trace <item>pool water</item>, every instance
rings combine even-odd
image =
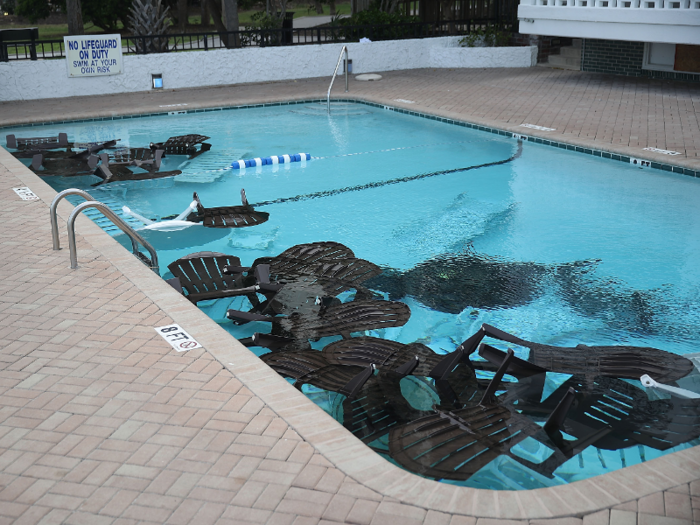
[[[156,220],[183,212],[196,191],[205,207],[239,204],[239,190],[244,187],[251,205],[270,214],[270,221],[256,227],[228,230],[194,228],[171,232],[141,232],[157,250],[162,276],[168,277],[167,264],[194,251],[215,251],[237,255],[245,265],[259,257],[275,255],[296,244],[324,240],[342,242],[359,256],[386,268],[407,272],[420,282],[423,270],[439,268],[445,273],[445,287],[432,294],[419,289],[401,298],[413,312],[406,326],[376,331],[369,334],[406,343],[420,342],[445,355],[486,323],[525,339],[558,346],[595,345],[650,346],[678,354],[695,354],[700,330],[700,182],[690,177],[620,163],[360,104],[335,103],[329,117],[323,104],[309,103],[168,116],[5,129],[19,137],[68,133],[69,140],[81,142],[121,139],[119,146],[141,147],[178,135],[198,133],[210,136],[211,150],[192,160],[179,156],[166,157],[162,170],[181,169],[183,175],[150,181],[119,182],[92,187],[99,179],[94,176],[45,178],[58,191],[77,186],[119,212],[124,204],[141,215]],[[637,444],[623,450],[602,450],[591,446],[557,468],[551,478],[537,473],[502,455],[460,485],[496,489],[525,489],[567,483],[661,456],[663,452]],[[506,283],[505,289],[487,287],[459,271],[460,253],[488,267],[527,269],[532,280]],[[263,322],[236,327],[224,318],[227,308],[245,308],[245,298],[200,302],[200,308],[238,339],[270,330]],[[312,161],[242,170],[228,169],[233,160],[300,152],[311,153]],[[435,401],[429,380],[406,378],[400,388],[412,405],[429,409]],[[341,395],[305,386],[308,397],[339,418]],[[514,455],[541,463],[552,451],[529,438],[512,449]],[[676,385],[700,393],[699,375],[690,374]],[[551,392],[570,376],[547,373],[547,392]],[[699,443],[694,440],[664,452],[670,452]],[[334,339],[313,343],[318,349]],[[124,235],[115,235],[127,247]],[[639,381],[627,381],[642,390]],[[259,355],[267,350],[252,347]]]

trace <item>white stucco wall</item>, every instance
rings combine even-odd
[[[65,59],[0,62],[0,101],[22,100],[146,91],[151,89],[151,73],[161,73],[165,89],[186,88],[330,76],[338,58],[342,44],[314,45],[185,52],[123,56],[123,73],[110,76],[75,78],[68,78]],[[353,74],[433,67],[439,68],[528,67],[536,65],[536,47],[491,48],[457,48],[460,37],[443,37],[438,38],[348,44],[349,57],[353,62]]]

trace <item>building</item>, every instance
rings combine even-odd
[[[563,44],[572,43],[563,48],[561,57],[557,60],[552,58],[553,63],[566,67],[587,71],[659,78],[700,81],[700,0],[521,0],[518,10],[519,32],[543,38],[548,43],[561,39]]]

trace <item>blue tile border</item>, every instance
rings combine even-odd
[[[515,133],[495,128],[476,124],[466,121],[452,119],[359,99],[341,98],[333,98],[332,102],[338,102],[362,104],[394,112],[441,122],[495,134],[507,137],[513,137]],[[524,133],[517,133],[518,136],[529,142],[558,148],[622,162],[629,164],[631,160],[629,156],[584,147],[528,135]],[[245,109],[312,103],[325,103],[326,99],[318,98],[242,105],[192,109],[175,109],[174,111],[183,112],[187,114],[217,111]],[[92,118],[41,122],[0,127],[0,130],[16,127],[30,127],[74,123],[168,116],[171,111],[162,112]],[[675,165],[650,161],[652,169],[666,171],[693,177],[700,178],[700,171]]]

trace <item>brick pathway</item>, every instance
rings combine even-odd
[[[67,250],[52,251],[47,206],[56,193],[4,151],[0,150],[0,451],[0,524],[262,523],[275,524],[508,524],[512,523],[682,525],[700,521],[700,446],[556,491],[551,489],[502,494],[436,485],[362,455],[348,434],[208,319],[83,216],[77,222],[80,269],[69,270]],[[638,107],[626,107],[646,88],[647,116],[660,109],[679,118],[647,127],[656,147],[684,149],[683,162],[698,163],[698,111],[698,87],[535,68],[531,70],[469,71],[414,71],[389,74],[379,83],[352,83],[352,94],[397,105],[395,98],[417,101],[409,107],[504,127],[525,122],[551,127],[578,140],[593,140],[598,148],[635,148],[621,136],[642,133],[633,123]],[[316,96],[325,79],[256,86],[0,105],[0,124],[31,118],[123,111],[126,103],[142,112],[161,105],[198,100],[197,104],[226,105],[255,101]],[[178,321],[206,348],[177,354],[152,328]],[[590,96],[606,89],[606,106],[617,104],[617,111],[596,116],[580,108],[596,106]],[[21,202],[11,188],[28,185],[42,200]],[[517,108],[503,93],[523,92],[522,104]],[[63,226],[72,207],[64,202],[59,210]],[[542,518],[519,521],[506,518],[538,514]]]

